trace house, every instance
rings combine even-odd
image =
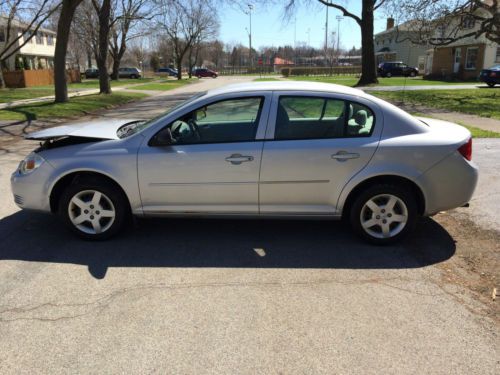
[[[458,33],[455,37],[457,40],[444,46],[437,46],[427,51],[426,56],[426,62],[425,75],[431,77],[448,78],[456,78],[465,80],[470,79],[476,79],[482,69],[500,63],[500,49],[499,45],[486,38],[484,34],[478,37],[472,36],[460,39],[460,35],[465,35],[479,29],[479,23],[471,16],[456,16],[452,20],[445,24],[439,25],[436,29],[433,36],[433,41],[437,43],[442,38],[449,35],[449,30],[458,30]],[[476,12],[486,12],[479,8]]]
[[[386,28],[387,29],[374,35],[375,52],[377,64],[388,61],[400,61],[410,66],[418,68],[423,71],[426,52],[430,46],[413,42],[413,35],[416,21],[409,21],[399,25],[395,26],[394,18],[387,18]]]
[[[55,51],[56,32],[43,28],[39,28],[34,37],[33,37],[12,56],[7,59],[4,64],[4,69],[9,71],[22,69],[31,70],[52,68]],[[16,42],[12,49],[16,48],[24,42],[32,33],[26,33],[26,35],[21,35],[26,26],[17,20],[12,21],[11,31],[12,35],[21,36]],[[8,19],[4,16],[0,16],[0,50],[4,49],[6,42],[7,32],[6,27]]]
[[[273,60],[273,64],[274,72],[278,73],[282,71],[280,70],[285,67],[291,67],[295,65],[293,61],[287,60],[279,57],[275,57]]]

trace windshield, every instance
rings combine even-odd
[[[500,69],[500,64],[496,64],[498,65],[495,65],[487,69],[495,70]]]
[[[159,119],[180,108],[188,104],[205,95],[207,91],[201,92],[179,103],[168,110],[153,118],[148,120],[141,120],[128,123],[122,126],[117,130],[117,134],[118,138],[122,139],[138,133],[139,132],[147,128]]]

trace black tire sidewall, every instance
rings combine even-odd
[[[83,182],[69,185],[62,194],[59,203],[59,215],[67,227],[78,236],[86,240],[105,240],[117,234],[123,227],[129,216],[128,204],[123,192],[112,185],[105,182]],[[113,203],[115,210],[115,220],[109,229],[99,234],[89,234],[81,231],[74,226],[69,217],[68,210],[68,206],[71,199],[78,193],[85,190],[96,190],[106,195]]]
[[[370,187],[363,191],[356,197],[349,213],[350,223],[356,234],[369,243],[377,245],[386,245],[394,243],[402,239],[414,230],[417,218],[417,206],[416,199],[410,188],[406,187],[402,187],[397,185],[383,184],[378,184]],[[370,199],[381,194],[390,194],[396,196],[404,202],[408,211],[408,220],[403,230],[394,237],[381,239],[373,237],[366,232],[362,227],[360,219],[361,210],[366,202]]]

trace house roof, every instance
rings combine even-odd
[[[393,33],[396,32],[402,32],[415,30],[418,26],[420,22],[421,21],[415,20],[411,20],[403,23],[399,25],[393,26],[395,27],[380,32],[374,35],[375,37]]]
[[[12,22],[12,26],[15,27],[21,28],[25,28],[29,25],[28,24],[19,20],[13,18]],[[56,35],[57,34],[55,31],[45,28],[41,27],[37,30],[48,34]],[[6,25],[8,21],[8,17],[4,15],[0,15],[0,25],[6,26],[4,25]],[[34,29],[34,27],[31,28]]]

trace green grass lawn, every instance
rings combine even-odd
[[[425,80],[420,77],[411,78],[399,77],[384,78],[378,77],[379,82],[378,86],[402,86],[439,85],[474,84],[478,84],[478,82],[453,82],[430,80]],[[330,83],[348,86],[355,86],[358,81],[358,77],[351,75],[339,75],[337,76],[305,76],[289,77],[291,80],[308,81]]]
[[[400,91],[375,91],[369,93],[392,102],[401,102],[452,111],[466,113],[489,118],[500,119],[500,89],[485,89],[466,90],[428,90],[408,91],[404,92]]]
[[[150,82],[154,80],[154,78],[149,78],[129,79],[123,78],[118,80],[111,80],[111,87],[117,87],[127,85],[146,83]],[[99,79],[83,79],[81,83],[73,83],[68,85],[68,89],[74,89],[99,88]]]
[[[262,78],[257,78],[252,81],[256,82],[271,81],[279,81],[277,80],[279,79],[270,77],[264,78],[264,77]]]
[[[0,103],[6,103],[18,100],[54,95],[54,89],[45,88],[22,88],[14,89],[8,88],[4,89],[0,89]]]
[[[192,83],[198,79],[183,79],[181,80],[166,80],[157,82],[147,83],[146,84],[133,87],[134,90],[149,90],[162,91],[166,91]]]
[[[70,98],[69,102],[65,103],[40,103],[29,105],[21,106],[0,110],[0,120],[30,120],[48,118],[59,118],[79,116],[90,113],[99,109],[109,108],[147,97],[147,94],[137,93],[131,93],[119,92],[109,95],[92,95]]]

